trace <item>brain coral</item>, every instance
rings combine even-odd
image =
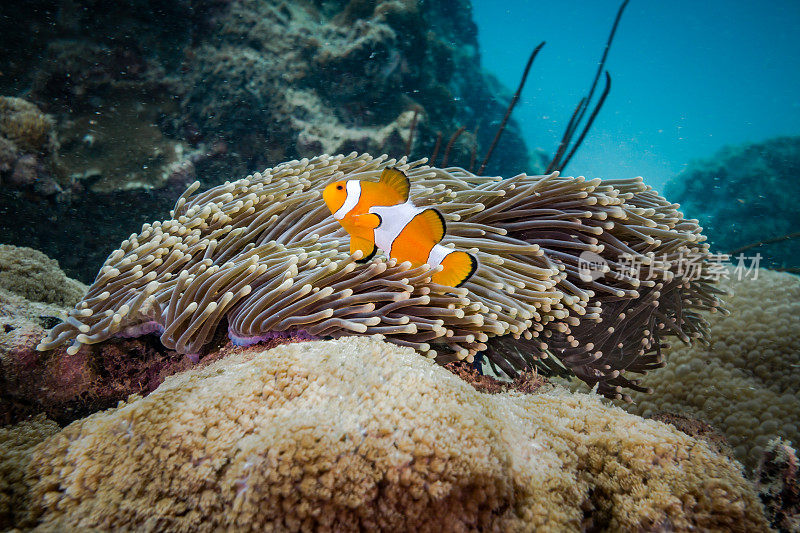
[[[486,395],[411,350],[370,338],[347,338],[281,346],[268,351],[239,353],[207,367],[172,376],[155,392],[74,423],[38,447],[30,463],[32,513],[41,527],[50,530],[107,529],[164,530],[353,530],[362,529],[438,531],[445,525],[451,530],[562,531],[584,528],[615,531],[677,529],[766,531],[766,521],[754,492],[732,461],[711,451],[707,445],[658,422],[644,420],[601,403],[597,397],[558,390],[528,396],[517,392]]]
[[[638,179],[605,181],[559,176],[480,177],[456,167],[441,169],[414,162],[353,154],[293,161],[195,195],[199,182],[192,185],[177,202],[170,220],[146,225],[111,254],[83,300],[40,346],[43,351],[70,342],[69,352],[114,336],[159,332],[162,344],[181,353],[196,353],[214,337],[218,325],[226,319],[230,338],[245,345],[294,329],[318,336],[381,334],[395,344],[410,346],[431,357],[472,360],[478,352],[487,351],[489,362],[509,376],[537,364],[547,373],[571,370],[606,396],[621,397],[622,386],[644,390],[622,373],[659,368],[662,337],[675,334],[687,342],[705,337],[705,324],[696,310],[717,308],[719,302],[707,278],[706,247],[695,220],[687,220],[669,203]],[[473,252],[481,264],[469,282],[457,289],[433,284],[428,269],[379,257],[362,266],[356,263],[360,256],[350,256],[347,235],[325,206],[320,193],[329,182],[346,179],[376,179],[383,168],[394,164],[407,173],[412,183],[411,197],[417,205],[435,205],[448,221],[445,243]],[[603,270],[588,278],[582,270],[581,253],[603,262]],[[693,275],[680,264],[680,258],[694,255],[696,261]],[[640,276],[625,267],[635,261],[643,268]]]
[[[663,411],[688,414],[705,420],[723,432],[739,460],[751,467],[755,466],[768,442],[777,435],[796,443],[800,443],[800,363],[798,356],[800,341],[800,277],[790,274],[760,269],[756,279],[748,278],[739,279],[731,271],[731,278],[722,281],[723,286],[733,292],[725,300],[731,311],[730,315],[708,314],[711,330],[711,344],[706,347],[675,346],[666,351],[667,367],[656,374],[643,379],[656,390],[652,395],[634,394],[635,403],[627,407],[634,412],[647,416]]]

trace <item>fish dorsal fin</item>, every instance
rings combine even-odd
[[[403,203],[409,200],[410,183],[408,178],[404,172],[394,167],[386,167],[381,174],[379,183],[388,186],[402,198]]]
[[[425,229],[425,232],[430,235],[434,243],[440,243],[446,232],[446,224],[443,215],[437,210],[429,207],[414,217],[414,221],[419,221]]]

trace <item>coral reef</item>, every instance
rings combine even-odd
[[[33,104],[20,98],[0,96],[0,188],[5,188],[32,193],[47,197],[57,194],[61,191],[58,181],[62,173],[58,161],[58,145],[54,128],[53,120]]]
[[[683,172],[668,183],[666,193],[680,203],[688,215],[699,219],[714,250],[727,253],[742,247],[796,232],[800,223],[800,217],[794,199],[800,196],[800,184],[796,178],[800,171],[800,137],[779,137],[762,142],[724,148],[710,159],[694,162]],[[761,254],[764,258],[762,266],[800,269],[800,240],[795,239],[747,249],[747,255]]]
[[[23,524],[28,518],[26,514],[29,508],[28,495],[28,488],[25,476],[33,449],[39,443],[59,431],[58,425],[41,415],[12,427],[0,427],[0,529],[6,531],[17,525]]]
[[[800,343],[800,278],[794,275],[762,269],[757,271],[757,279],[752,275],[738,279],[738,275],[732,268],[721,282],[722,287],[733,291],[725,298],[731,314],[705,313],[710,326],[710,346],[675,346],[665,351],[666,367],[657,373],[643,378],[643,384],[651,386],[655,391],[652,395],[633,394],[634,403],[626,407],[633,412],[647,416],[659,412],[680,413],[704,420],[723,433],[738,459],[751,468],[756,465],[769,441],[777,435],[792,442],[800,442],[800,367],[798,363],[798,347]]]
[[[51,119],[45,115],[34,105],[20,98],[0,97],[0,134],[15,144],[21,151],[35,153],[47,150],[53,146],[54,142],[52,135],[53,124]]]
[[[800,531],[800,480],[798,480],[798,459],[795,451],[789,443],[779,438],[775,438],[769,442],[755,472],[755,479],[756,489],[764,505],[772,526],[782,532],[793,532]]]
[[[415,109],[419,116],[412,153],[430,155],[439,131],[447,138],[463,125],[471,129],[454,144],[451,159],[466,167],[474,144],[487,148],[505,106],[494,97],[499,91],[480,69],[476,32],[468,2],[351,1],[315,2],[305,4],[236,0],[217,19],[216,39],[202,41],[188,62],[189,76],[184,104],[185,115],[203,132],[236,142],[237,150],[259,167],[263,162],[305,157],[321,153],[376,152],[403,155]],[[487,172],[510,173],[531,168],[517,125],[513,123]]]
[[[145,221],[154,213],[167,211],[175,195],[195,179],[195,165],[218,157],[218,147],[187,149],[182,144],[166,140],[153,123],[153,109],[144,109],[143,96],[137,95],[138,101],[122,98],[100,111],[94,110],[62,121],[60,131],[64,144],[59,148],[52,119],[32,104],[22,99],[0,97],[0,240],[5,243],[47,250],[49,254],[60,259],[62,266],[72,275],[88,281],[110,251],[104,243],[103,235],[120,239],[127,235],[125,224],[137,219]]]
[[[0,288],[18,294],[31,301],[47,303],[70,307],[75,305],[85,294],[87,287],[81,283],[67,277],[59,267],[58,262],[48,257],[40,251],[28,248],[0,244]]]
[[[186,144],[164,136],[158,126],[158,120],[175,103],[170,101],[153,101],[146,95],[134,93],[115,96],[112,103],[105,105],[102,111],[73,116],[61,126],[61,162],[72,174],[72,178],[94,192],[110,192],[124,190],[163,187],[173,176],[175,165],[182,163],[194,167],[194,163],[204,152],[204,147],[194,151]],[[183,186],[194,181],[194,170],[189,177],[183,179]]]
[[[712,451],[707,445],[658,422],[644,420],[600,403],[597,397],[560,391],[527,395],[517,392],[486,395],[411,351],[369,337],[286,345],[264,352],[256,350],[231,356],[208,367],[172,376],[146,398],[133,397],[116,408],[77,421],[37,447],[28,465],[30,514],[22,525],[55,530],[98,529],[333,529],[432,530],[444,526],[457,530],[687,530],[766,531],[768,527],[759,500],[734,463]]]
[[[77,194],[86,188],[95,192],[108,192],[163,187],[173,176],[175,164],[194,165],[209,148],[203,145],[197,146],[197,139],[181,139],[178,130],[179,105],[176,100],[181,86],[174,76],[166,76],[164,72],[166,57],[146,57],[133,46],[111,46],[84,40],[60,39],[48,43],[45,58],[32,82],[31,97],[57,116],[61,153],[61,162]],[[67,5],[63,9],[68,12],[77,6]]]
[[[84,294],[87,287],[66,277],[56,262],[36,250],[0,245],[0,426],[43,411],[58,422],[67,423],[89,413],[112,406],[132,393],[147,393],[155,389],[167,375],[189,368],[193,364],[182,355],[169,351],[151,338],[121,339],[72,356],[62,349],[45,355],[35,349],[44,332],[66,317],[66,306],[73,306]]]
[[[507,91],[482,71],[470,3],[466,0],[347,2],[340,0],[299,4],[277,0],[132,0],[123,4],[106,0],[34,0],[23,5],[9,5],[0,18],[0,45],[8,60],[0,77],[0,94],[24,95],[53,118],[61,145],[60,174],[53,171],[49,158],[23,152],[0,134],[0,231],[0,242],[47,250],[71,276],[89,283],[110,250],[105,243],[119,241],[142,224],[168,210],[175,193],[199,176],[208,187],[284,159],[355,150],[405,154],[412,121],[416,122],[412,152],[421,156],[431,154],[439,132],[445,140],[462,125],[468,128],[452,146],[450,161],[466,166],[474,150],[485,152],[508,100]],[[510,174],[543,169],[541,153],[529,158],[517,125],[512,121],[487,172]],[[36,178],[32,195],[11,194],[6,186],[13,181],[28,184]]]
[[[147,337],[139,339],[119,339],[73,355],[60,350],[45,354],[36,350],[36,345],[46,330],[65,316],[65,309],[53,305],[25,300],[22,296],[0,289],[0,425],[10,423],[40,412],[61,423],[67,423],[98,410],[110,407],[133,393],[145,394],[155,389],[167,375],[192,367],[192,362],[183,355],[167,350],[154,339]]]
[[[353,154],[294,161],[197,194],[197,182],[178,200],[170,220],[146,225],[111,254],[84,299],[39,347],[44,351],[70,342],[69,353],[114,336],[157,332],[164,346],[182,353],[198,354],[225,318],[230,338],[243,345],[266,339],[279,332],[301,330],[317,337],[380,333],[396,344],[411,346],[427,356],[472,361],[475,353],[488,349],[488,360],[510,377],[537,364],[546,373],[571,371],[609,397],[622,397],[622,387],[645,390],[622,374],[660,367],[661,337],[674,334],[687,342],[705,337],[705,325],[693,309],[717,307],[715,289],[706,282],[705,246],[695,221],[683,220],[675,207],[636,179],[604,182],[557,176],[478,177],[460,168],[438,169],[415,163]],[[474,276],[459,289],[435,285],[426,265],[411,270],[409,264],[378,257],[364,266],[356,265],[361,255],[350,256],[347,236],[322,201],[321,192],[328,182],[351,178],[374,179],[388,165],[396,165],[409,175],[415,205],[436,205],[448,223],[446,243],[474,253],[481,264]],[[588,253],[604,264],[593,276],[584,276],[581,253]],[[623,263],[624,257],[645,264],[650,273],[630,274]],[[686,272],[679,258],[694,254],[697,271]]]

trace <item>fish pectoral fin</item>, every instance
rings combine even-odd
[[[359,227],[369,229],[374,229],[380,226],[382,221],[380,216],[373,213],[368,214],[356,215],[352,217],[354,224]]]
[[[430,208],[423,211],[414,217],[415,226],[417,223],[420,229],[430,236],[434,243],[439,243],[443,238],[446,232],[446,225],[444,217],[437,209]]]
[[[408,178],[404,172],[394,167],[386,167],[381,174],[379,183],[389,187],[398,194],[400,195],[403,203],[409,200],[410,183]]]
[[[445,256],[441,264],[445,268],[441,271],[432,275],[432,282],[442,285],[457,287],[466,282],[474,273],[478,266],[477,259],[471,254],[461,251],[454,251]]]
[[[356,262],[363,263],[370,261],[376,253],[377,249],[374,242],[364,238],[360,237],[351,236],[350,243],[350,253],[352,254],[360,250],[363,254],[361,259]]]

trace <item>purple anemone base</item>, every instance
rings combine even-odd
[[[228,327],[228,336],[232,343],[237,346],[244,347],[250,346],[259,343],[267,342],[275,339],[279,339],[312,340],[319,340],[322,338],[310,334],[305,330],[301,330],[274,332],[268,332],[262,335],[254,336],[242,336],[235,333]]]

